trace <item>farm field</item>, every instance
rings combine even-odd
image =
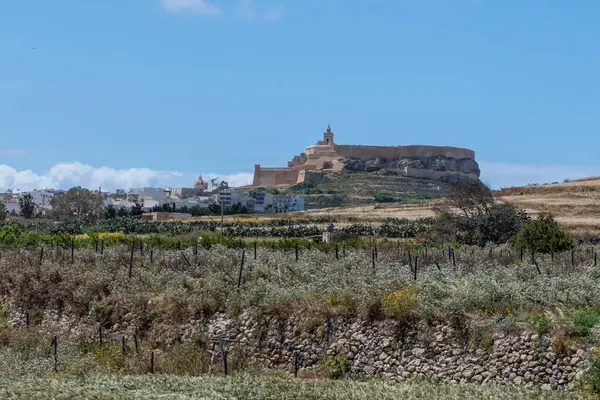
[[[99,399],[332,399],[399,399],[464,400],[487,399],[491,400],[528,399],[575,399],[580,397],[573,393],[551,393],[519,388],[508,389],[492,386],[484,387],[472,385],[442,385],[435,383],[389,384],[376,380],[362,382],[352,381],[302,380],[279,375],[275,376],[242,374],[227,378],[211,376],[193,377],[182,377],[162,375],[115,376],[105,375],[95,375],[81,378],[73,377],[51,377],[38,381],[0,380],[0,397],[5,398],[46,399],[88,398]]]
[[[504,245],[492,248],[464,247],[425,247],[396,241],[378,244],[377,253],[370,248],[303,248],[257,248],[256,259],[251,248],[227,248],[216,244],[208,248],[188,246],[177,249],[150,248],[142,251],[116,244],[97,252],[94,248],[2,249],[0,268],[3,278],[0,284],[0,397],[28,398],[160,398],[298,398],[366,398],[378,393],[378,398],[438,398],[569,398],[575,394],[562,390],[559,396],[522,388],[460,385],[433,383],[386,384],[378,381],[364,382],[360,371],[348,368],[349,380],[340,383],[317,371],[328,359],[311,357],[300,366],[317,373],[306,381],[282,377],[289,374],[289,364],[279,364],[277,376],[248,376],[263,364],[254,364],[251,356],[231,348],[230,378],[221,378],[220,365],[206,354],[210,347],[200,325],[189,325],[219,315],[234,319],[243,314],[266,318],[306,318],[306,329],[334,317],[358,318],[373,324],[392,319],[408,326],[426,326],[453,316],[465,330],[464,337],[477,348],[490,348],[485,339],[502,332],[541,332],[548,337],[540,354],[563,351],[579,342],[595,345],[599,339],[595,326],[600,322],[600,297],[597,282],[597,248],[585,246],[574,251],[551,255],[537,255],[533,262]],[[55,360],[52,356],[53,337],[58,337]],[[588,361],[580,358],[572,364],[581,366]]]
[[[508,202],[534,216],[544,213],[551,213],[560,224],[569,232],[576,235],[600,235],[600,178],[591,178],[563,183],[547,185],[503,188],[493,194],[499,203]],[[394,218],[418,219],[436,216],[434,210],[438,200],[424,200],[419,203],[404,204],[400,203],[363,205],[351,207],[327,208],[301,213],[306,217],[321,217],[327,215],[334,215],[343,218],[352,218],[357,220],[377,222],[389,217]]]

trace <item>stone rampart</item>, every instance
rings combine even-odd
[[[464,158],[475,159],[475,155],[474,151],[468,149],[444,146],[423,146],[419,145],[399,146],[374,146],[352,145],[335,145],[335,151],[341,157],[347,158],[370,159],[381,157],[388,158],[403,158],[426,157],[442,157],[462,159]]]
[[[255,169],[253,182],[253,186],[265,186],[288,185],[292,185],[297,183],[299,170],[292,168],[263,168],[256,165]]]

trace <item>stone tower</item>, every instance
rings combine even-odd
[[[324,144],[333,144],[334,142],[334,134],[331,129],[330,125],[328,125],[327,130],[324,132],[323,137]]]

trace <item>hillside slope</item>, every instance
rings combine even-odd
[[[306,208],[311,209],[332,206],[347,205],[370,204],[377,202],[411,202],[417,200],[440,198],[448,189],[448,183],[437,181],[396,176],[389,176],[362,172],[360,173],[345,174],[341,177],[333,179],[327,179],[321,182],[307,183],[291,186],[287,190],[294,193],[302,194],[305,199]]]

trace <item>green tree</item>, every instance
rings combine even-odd
[[[2,221],[6,219],[8,215],[8,211],[5,204],[1,199],[0,201],[0,221]]]
[[[102,200],[98,193],[79,187],[75,187],[70,189],[65,193],[54,197],[52,201],[53,214],[60,218],[94,218],[98,216],[103,206]]]
[[[559,252],[569,250],[573,248],[573,239],[569,234],[562,230],[550,214],[542,214],[536,219],[526,223],[517,235],[510,239],[510,243],[516,247],[525,250],[540,253],[544,253]]]
[[[112,219],[116,218],[117,214],[117,211],[115,207],[111,204],[110,204],[104,208],[104,218],[107,219]]]
[[[32,194],[25,194],[19,198],[19,204],[22,216],[27,219],[31,219],[33,217],[35,210],[35,206],[36,206],[31,195]]]
[[[133,216],[138,216],[143,214],[143,204],[141,203],[136,202],[132,207],[130,213]]]

